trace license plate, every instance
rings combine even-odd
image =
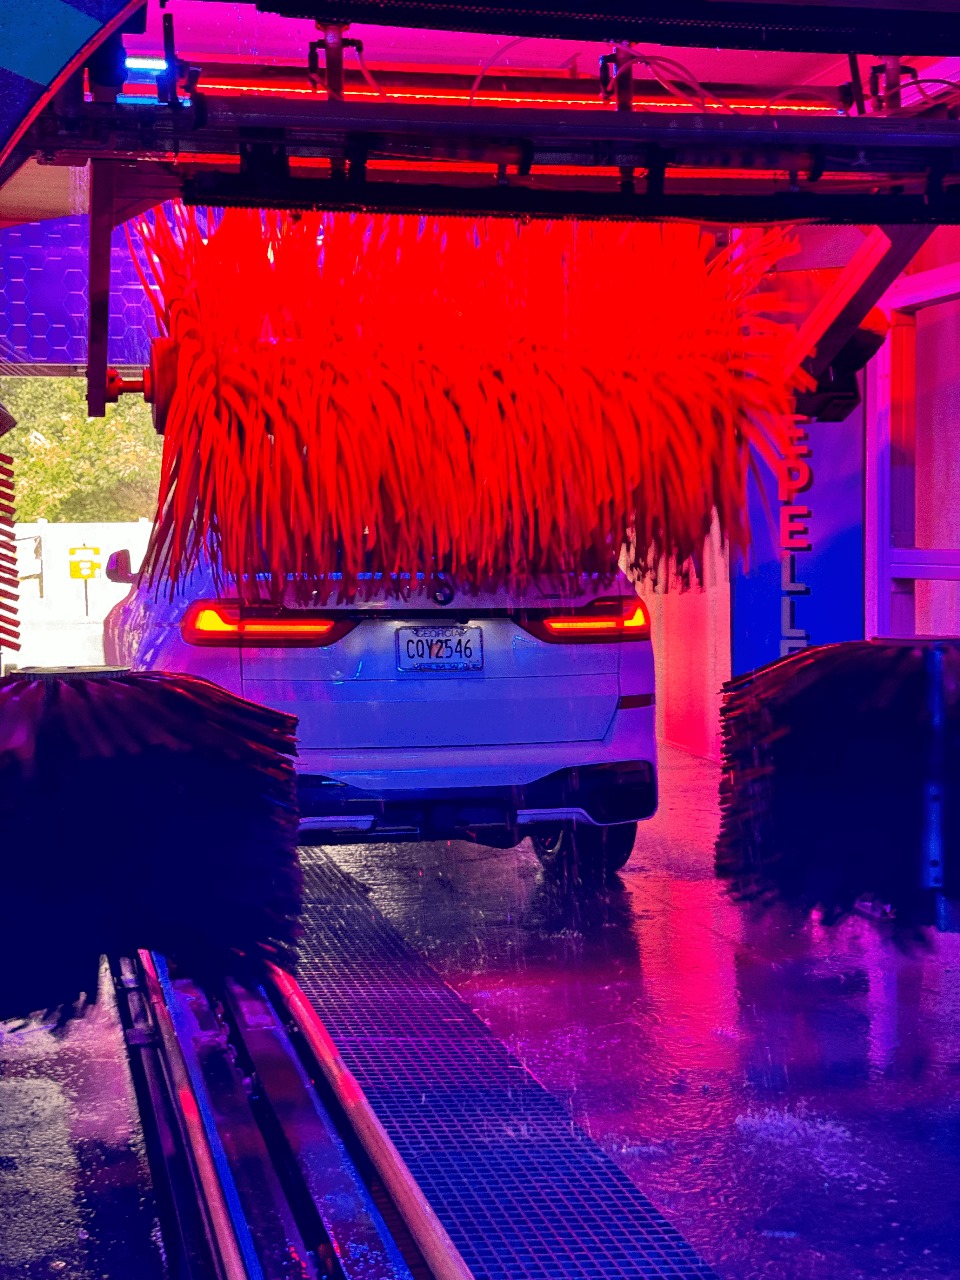
[[[482,631],[479,626],[437,626],[400,627],[397,631],[397,660],[400,671],[449,671],[480,670],[483,666],[483,652]]]

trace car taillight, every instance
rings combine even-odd
[[[196,645],[234,645],[273,647],[323,647],[333,644],[351,631],[358,623],[353,619],[344,619],[303,610],[245,607],[233,602],[201,600],[190,605],[180,625],[185,642]]]
[[[583,608],[546,615],[519,615],[517,620],[527,631],[550,643],[591,643],[649,639],[650,631],[649,616],[645,607],[636,597],[622,600],[618,598],[597,600]]]

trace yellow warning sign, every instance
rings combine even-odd
[[[70,548],[69,552],[70,562],[70,578],[87,580],[100,577],[101,563],[98,557],[101,553],[99,547],[87,546]]]

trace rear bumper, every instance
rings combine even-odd
[[[434,787],[415,795],[379,794],[329,778],[301,773],[298,780],[302,832],[319,840],[431,839],[468,836],[493,843],[515,843],[528,828],[551,823],[575,821],[590,825],[606,825],[643,820],[657,811],[657,773],[653,761],[623,761],[566,768],[523,785],[464,789]]]
[[[617,711],[603,739],[489,746],[335,749],[301,748],[295,764],[299,774],[332,779],[385,798],[409,798],[437,790],[471,792],[478,789],[523,787],[564,769],[629,761],[656,762],[655,710],[653,706]]]

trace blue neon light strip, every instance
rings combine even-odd
[[[165,60],[161,59],[154,59],[129,56],[125,58],[127,71],[144,71],[158,74],[164,72],[167,68],[167,64]]]

